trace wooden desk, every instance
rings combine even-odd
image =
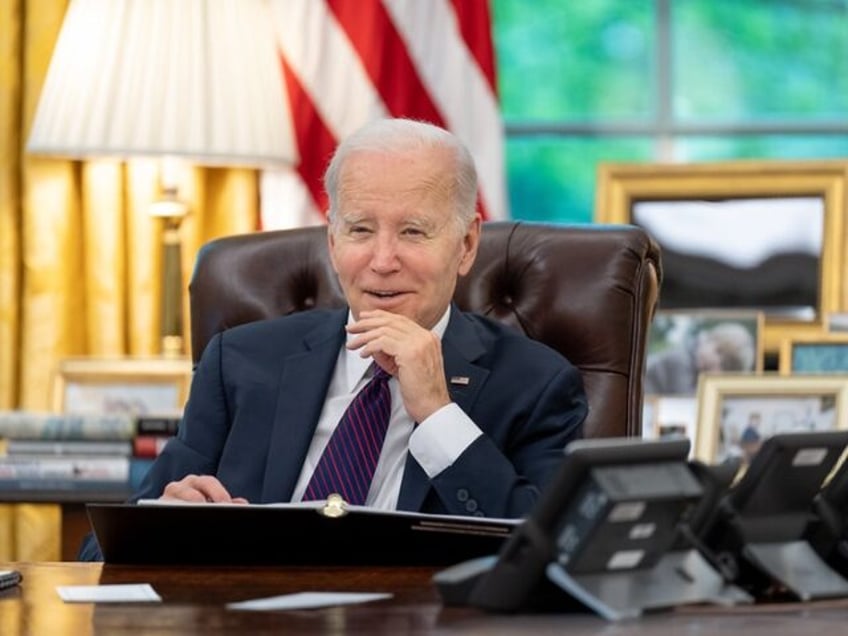
[[[848,618],[848,599],[793,605],[766,605],[733,608],[693,607],[646,616],[641,619],[614,624],[590,614],[494,615],[469,608],[443,607],[430,579],[434,570],[427,568],[224,568],[132,567],[74,563],[42,563],[34,564],[0,564],[0,568],[17,567],[25,577],[20,587],[0,594],[0,635],[15,636],[34,634],[111,634],[115,633],[214,634],[427,634],[524,635],[566,633],[571,636],[598,634],[621,636],[677,636],[681,634],[768,636],[811,634],[826,636],[843,636]],[[393,599],[356,606],[289,612],[251,612],[226,610],[225,603],[302,591],[334,591],[391,592]],[[57,595],[55,585],[101,583],[151,583],[164,600],[157,604],[64,604]]]

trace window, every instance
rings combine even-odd
[[[658,161],[695,162],[730,159],[827,158],[848,156],[848,0],[609,0],[566,2],[560,0],[492,0],[500,94],[507,135],[507,169],[512,217],[521,219],[572,222],[592,222],[596,164],[608,161]]]

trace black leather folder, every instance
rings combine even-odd
[[[382,511],[354,506],[341,511],[328,509],[323,503],[312,506],[297,505],[146,504],[87,504],[87,512],[106,563],[142,564],[263,565],[355,565],[444,566],[474,557],[496,554],[519,521]]]

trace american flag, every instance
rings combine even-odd
[[[338,142],[366,122],[381,117],[400,116],[429,121],[453,131],[467,145],[475,158],[480,180],[480,207],[485,219],[500,219],[508,217],[503,164],[503,128],[498,106],[490,14],[488,0],[271,0],[272,22],[278,46],[294,149],[295,166],[263,173],[261,223],[264,230],[323,223],[327,203],[321,180],[328,160]]]

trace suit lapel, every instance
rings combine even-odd
[[[452,306],[450,321],[442,339],[442,347],[446,378],[451,399],[465,412],[469,413],[483,385],[489,374],[488,370],[472,363],[485,353],[486,349],[472,323],[466,319],[456,306]],[[398,501],[398,509],[419,512],[430,489],[430,483],[426,474],[414,458],[408,454]]]
[[[453,309],[451,320],[443,338],[442,346],[447,384],[451,399],[461,407],[465,412],[469,412],[489,374],[488,370],[473,363],[482,356],[486,350],[474,326],[458,310]]]
[[[335,368],[337,358],[344,339],[344,324],[347,314],[346,309],[335,313],[319,324],[304,339],[302,352],[288,356],[285,360],[277,388],[277,405],[262,490],[262,502],[289,501],[298,478],[319,418],[328,386]]]

